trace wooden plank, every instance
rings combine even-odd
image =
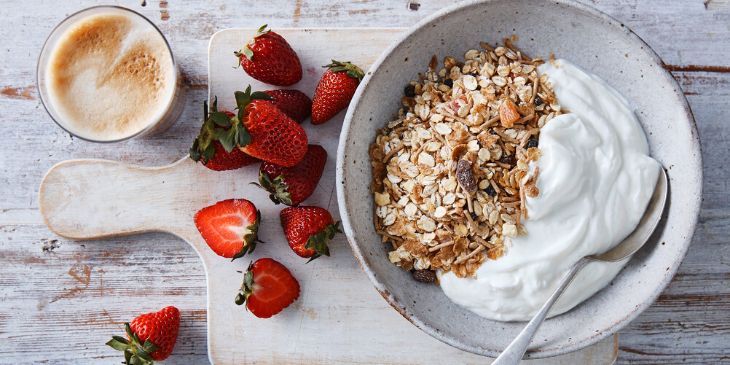
[[[727,283],[730,278],[730,246],[728,239],[730,227],[730,192],[728,182],[730,173],[726,165],[730,150],[727,141],[730,136],[730,125],[725,121],[730,109],[726,101],[730,93],[730,73],[678,72],[674,73],[688,98],[696,119],[702,145],[704,172],[704,198],[698,226],[692,245],[675,278],[653,306],[632,322],[630,326],[621,332],[620,359],[640,364],[675,363],[716,363],[730,361],[729,339],[730,335],[730,320],[727,313],[730,308],[730,287]]]
[[[184,243],[168,235],[152,234],[106,242],[75,243],[59,239],[60,247],[45,253],[41,247],[56,238],[43,226],[37,211],[37,186],[44,172],[56,162],[72,158],[96,157],[147,165],[161,165],[173,162],[184,152],[198,129],[199,105],[207,96],[206,48],[210,34],[226,27],[255,26],[264,21],[277,26],[409,26],[444,5],[440,0],[420,0],[419,11],[407,10],[407,0],[369,0],[338,2],[279,0],[246,5],[223,0],[196,1],[168,0],[168,20],[161,20],[160,1],[148,0],[144,9],[138,0],[122,0],[114,2],[141,11],[158,24],[171,41],[191,89],[188,95],[186,109],[179,123],[162,136],[107,146],[73,140],[55,127],[43,110],[34,87],[35,59],[50,29],[67,14],[85,7],[105,3],[101,0],[35,1],[19,6],[15,0],[0,0],[0,13],[4,25],[0,37],[5,48],[0,53],[0,128],[5,144],[0,165],[0,276],[0,349],[0,362],[21,363],[108,363],[118,359],[116,354],[100,345],[121,326],[104,321],[103,308],[118,322],[129,319],[140,309],[152,310],[167,304],[176,304],[189,316],[174,356],[165,363],[197,364],[206,362],[204,277],[196,254]],[[727,192],[730,172],[726,167],[730,126],[727,122],[730,78],[723,67],[728,67],[730,10],[725,1],[604,0],[587,2],[623,21],[649,43],[670,66],[688,96],[697,121],[702,143],[705,168],[705,198],[695,241],[675,280],[654,305],[622,332],[620,362],[652,363],[715,363],[729,360],[727,317],[730,307],[727,281],[730,277],[730,198]],[[90,289],[46,305],[38,305],[76,287],[76,281],[67,273],[79,262],[90,266]],[[90,317],[93,325],[72,323],[76,318]],[[99,293],[98,269],[104,281],[103,297]],[[148,252],[165,251],[165,256],[150,258]],[[65,282],[60,286],[53,283],[60,278]]]

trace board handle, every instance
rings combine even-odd
[[[189,183],[188,177],[196,166],[190,159],[184,158],[170,165],[150,168],[133,166],[113,161],[92,159],[70,160],[56,164],[48,171],[41,184],[39,191],[39,199],[40,211],[46,224],[52,232],[64,237],[79,240],[95,239],[154,231],[169,232],[183,237],[190,234],[190,228],[194,229],[190,208],[183,202],[177,201],[175,195]]]

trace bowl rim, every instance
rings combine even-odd
[[[418,31],[427,25],[442,17],[465,8],[511,0],[469,0],[444,7],[410,27],[387,47],[370,67],[355,93],[345,116],[338,145],[336,167],[336,187],[341,223],[349,244],[358,263],[378,292],[397,312],[418,328],[433,337],[456,348],[476,354],[493,357],[498,356],[502,349],[491,349],[467,345],[431,327],[401,305],[371,270],[368,258],[363,254],[355,237],[348,213],[348,202],[346,197],[344,176],[345,156],[351,125],[355,110],[373,75],[393,52],[404,44]],[[526,353],[525,358],[545,358],[569,353],[590,346],[619,331],[655,302],[657,298],[670,282],[676,273],[688,250],[695,232],[701,206],[703,183],[702,158],[698,132],[694,118],[687,100],[678,82],[667,70],[663,61],[645,41],[620,21],[601,11],[573,0],[543,0],[547,3],[566,6],[600,19],[624,33],[633,42],[637,42],[651,59],[666,82],[674,87],[675,92],[684,111],[683,117],[689,122],[692,153],[687,157],[694,158],[693,164],[700,167],[696,172],[698,180],[698,189],[689,221],[690,234],[680,248],[679,256],[669,267],[660,283],[646,300],[636,307],[624,317],[596,335],[558,347],[545,350],[539,348]]]

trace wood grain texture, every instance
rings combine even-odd
[[[72,242],[49,233],[38,213],[37,189],[44,172],[57,162],[72,158],[95,157],[151,166],[172,163],[184,153],[198,128],[199,105],[207,96],[206,50],[209,37],[216,31],[230,27],[256,26],[265,21],[274,26],[409,26],[444,5],[440,0],[420,0],[418,11],[408,10],[406,0],[375,0],[343,1],[285,0],[269,1],[272,5],[249,5],[222,0],[197,1],[170,0],[165,2],[150,0],[144,9],[138,0],[120,0],[115,3],[137,9],[157,23],[171,42],[190,89],[181,122],[162,135],[108,146],[96,145],[73,139],[56,127],[42,109],[35,88],[35,59],[48,32],[65,16],[84,7],[106,3],[98,0],[30,1],[23,4],[10,0],[1,0],[0,6],[2,50],[0,54],[0,130],[5,146],[0,166],[0,258],[0,363],[28,364],[109,363],[119,356],[101,345],[139,310],[153,310],[171,303],[182,309],[184,322],[174,356],[166,364],[197,364],[207,362],[205,316],[205,280],[198,256],[188,245],[171,235],[153,234],[104,241]],[[612,15],[630,27],[657,51],[684,89],[694,112],[702,142],[705,178],[703,210],[693,244],[679,272],[657,303],[621,332],[619,363],[665,364],[730,362],[730,218],[729,171],[726,167],[730,133],[728,98],[730,94],[730,7],[725,0],[598,0],[585,2]]]

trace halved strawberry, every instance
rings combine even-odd
[[[318,145],[309,145],[308,150],[301,162],[292,167],[284,167],[274,164],[265,162],[261,164],[259,172],[259,184],[255,184],[270,192],[270,199],[276,204],[282,203],[290,206],[297,205],[306,199],[314,192],[321,177],[327,160],[327,153],[325,149]]]
[[[220,112],[217,108],[217,97],[213,102],[209,111],[206,101],[204,104],[204,121],[199,134],[196,138],[189,152],[191,159],[201,162],[204,166],[212,170],[219,171],[237,169],[260,161],[259,160],[246,154],[239,149],[229,145],[227,149],[221,142],[221,136],[225,136],[231,128],[231,119],[236,115],[228,111]]]
[[[280,218],[282,227],[290,247],[299,257],[310,258],[311,261],[323,255],[329,256],[328,242],[339,232],[339,222],[334,223],[331,215],[326,209],[314,206],[304,206],[300,207],[290,207],[283,209],[280,213]]]
[[[295,301],[299,297],[300,287],[298,282],[284,265],[270,258],[262,258],[250,264],[247,271],[244,275],[244,279],[240,291],[234,300],[237,305],[241,305],[245,303],[247,308],[251,313],[260,318],[268,318],[278,313]]]
[[[257,235],[260,222],[260,213],[252,203],[245,199],[228,199],[202,209],[195,214],[194,219],[197,228],[206,242],[213,251],[220,256],[235,259],[254,251],[257,241]]]

